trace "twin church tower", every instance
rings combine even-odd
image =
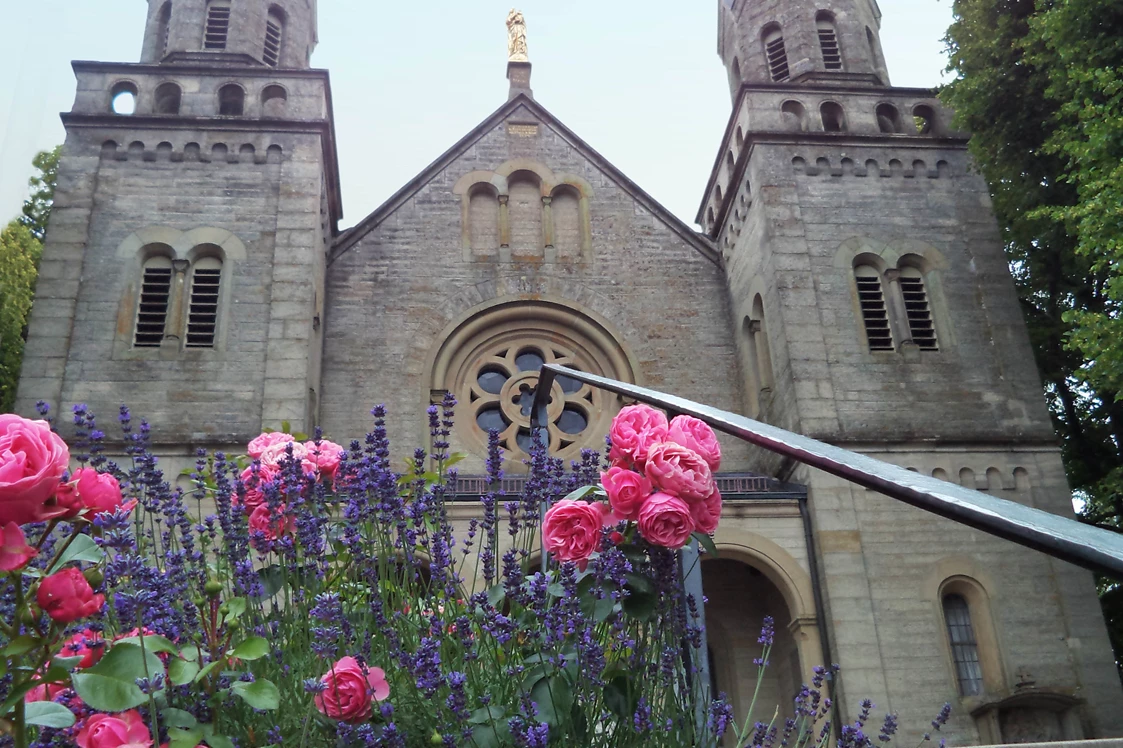
[[[718,47],[729,77],[733,105],[693,227],[681,222],[533,98],[528,60],[512,55],[509,99],[373,212],[344,231],[329,74],[309,66],[317,38],[316,0],[150,0],[140,63],[74,62],[78,91],[71,111],[25,356],[17,408],[30,413],[39,399],[60,410],[85,402],[107,422],[123,401],[148,420],[167,465],[190,464],[199,446],[236,452],[263,428],[322,429],[341,444],[366,432],[370,406],[387,403],[390,435],[403,455],[428,439],[424,409],[451,391],[459,402],[453,449],[467,453],[458,494],[468,502],[486,457],[487,431],[498,430],[516,482],[529,438],[529,403],[541,364],[554,362],[678,394],[1038,508],[1071,515],[1070,494],[985,183],[971,167],[966,140],[930,90],[891,87],[879,37],[880,13],[875,0],[718,0]],[[866,696],[910,726],[926,725],[946,700],[954,703],[949,735],[960,745],[1123,735],[1123,697],[1090,574],[894,502],[841,481],[728,441],[720,483],[728,500],[716,541],[722,557],[703,564],[714,680],[743,717],[755,687],[756,632],[765,614],[781,625],[764,695],[782,705],[824,660],[843,665],[834,692],[850,722]],[[620,400],[562,379],[549,406],[551,451],[567,460],[600,445]]]

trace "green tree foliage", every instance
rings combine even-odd
[[[39,258],[41,253],[41,245],[28,228],[17,220],[12,221],[0,234],[0,412],[9,412],[12,406],[18,381],[25,339],[26,325],[32,302]]]
[[[42,151],[35,156],[32,163],[38,173],[29,179],[31,194],[23,207],[23,215],[18,219],[20,223],[29,229],[35,238],[42,242],[46,237],[48,222],[53,203],[57,179],[58,167],[62,146],[58,146],[50,151]]]
[[[1070,483],[1085,502],[1083,520],[1123,532],[1123,336],[1118,310],[1123,295],[1123,113],[1123,7],[1115,0],[954,0],[955,20],[948,33],[949,69],[957,78],[940,95],[956,112],[959,125],[973,133],[971,150],[990,187],[1057,430],[1061,438]],[[1123,592],[1106,582],[1100,586],[1116,652],[1123,660]]]

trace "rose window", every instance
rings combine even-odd
[[[532,445],[530,420],[541,368],[545,363],[556,364],[579,370],[586,370],[575,351],[552,344],[502,344],[480,357],[473,376],[466,382],[473,420],[481,432],[498,431],[503,448],[512,452],[528,454]],[[566,377],[557,377],[552,385],[547,412],[551,454],[565,453],[575,445],[583,445],[588,441],[587,434],[599,411],[598,395],[593,389],[576,380]]]
[[[482,471],[487,453],[489,431],[496,431],[508,459],[504,470],[520,472],[532,446],[530,427],[532,410],[542,368],[546,363],[629,382],[635,381],[633,363],[614,337],[600,322],[571,308],[547,301],[520,300],[496,305],[463,321],[446,335],[433,360],[428,402],[439,402],[445,391],[453,393],[458,402],[453,450],[467,450],[482,459],[477,463],[469,462],[468,470]],[[575,460],[585,448],[601,450],[612,418],[623,404],[617,396],[566,377],[556,377],[548,395],[547,424],[550,456]]]

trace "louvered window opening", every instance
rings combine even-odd
[[[272,67],[277,67],[280,60],[280,56],[282,37],[282,29],[279,23],[275,19],[271,18],[267,20],[266,33],[263,55],[263,61],[268,65]]]
[[[888,313],[882,286],[879,278],[875,276],[869,277],[858,276],[856,279],[862,315],[870,351],[892,351],[894,348]]]
[[[819,39],[824,61],[824,65],[827,70],[842,70],[842,59],[836,34],[834,30],[828,28],[818,30]]]
[[[929,304],[922,278],[901,277],[900,282],[908,318],[908,322],[913,341],[921,350],[934,351],[938,350],[938,342]]]
[[[196,268],[193,275],[186,339],[186,348],[213,348],[216,335],[221,269],[210,269]]]
[[[777,37],[766,44],[766,52],[771,76],[773,81],[777,82],[789,79],[789,69],[783,37]]]
[[[164,337],[171,288],[172,272],[171,267],[150,267],[145,269],[143,277],[135,331],[134,346],[139,348],[160,347]]]
[[[220,5],[213,5],[208,8],[208,12],[206,24],[204,49],[226,50],[231,11],[230,6]]]
[[[982,693],[983,682],[981,664],[979,659],[978,646],[971,620],[969,605],[963,596],[954,594],[944,596],[943,603],[944,612],[960,693],[965,696],[977,695]]]

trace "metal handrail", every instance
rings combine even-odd
[[[1123,580],[1123,535],[922,474],[741,416],[665,393],[551,364],[542,368],[531,415],[532,430],[548,424],[547,408],[554,379],[561,375],[675,413],[688,414],[709,424],[712,428],[924,510],[1111,577]]]

